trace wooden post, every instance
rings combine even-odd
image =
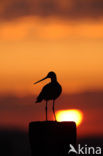
[[[76,142],[76,126],[74,122],[65,122],[47,121],[44,121],[40,122],[31,122],[29,125],[29,135],[31,147],[32,152],[32,156],[65,156],[76,155],[73,153],[68,154],[68,152],[70,148],[69,144],[72,144],[75,148]]]

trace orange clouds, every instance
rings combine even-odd
[[[24,18],[20,18],[20,19],[9,22],[4,22],[1,24],[0,25],[0,40],[56,40],[73,39],[78,39],[82,38],[89,39],[102,39],[103,37],[103,22],[101,21],[97,22],[89,21],[81,21],[75,22],[71,21],[61,20],[51,17],[50,19],[48,18],[43,20],[39,18],[30,17],[26,17]]]

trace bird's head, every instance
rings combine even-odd
[[[36,84],[48,78],[51,78],[51,80],[56,80],[56,74],[52,71],[48,73],[47,76],[40,80],[34,83],[35,84]]]
[[[52,78],[50,79],[56,78],[56,74],[52,71],[47,74],[47,78]]]

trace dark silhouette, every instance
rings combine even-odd
[[[70,144],[72,144],[75,148],[76,144],[76,124],[73,122],[65,122],[47,121],[40,122],[42,121],[38,122],[31,122],[29,125],[29,135],[31,147],[32,156],[42,156],[40,155],[49,156],[68,156],[68,151],[70,150]],[[76,155],[75,153],[71,152],[69,155],[72,156]]]
[[[31,156],[31,152],[30,145],[29,141],[28,134],[27,132],[19,130],[16,128],[10,128],[10,129],[6,127],[6,129],[0,127],[0,156]]]
[[[1,128],[1,125],[0,127],[0,156],[31,156],[31,149],[29,140],[28,135],[28,131],[26,130],[27,131],[18,130],[17,128],[13,128],[7,129],[9,128],[4,129],[6,128]],[[97,147],[102,147],[103,145],[103,135],[97,134],[99,135],[95,135],[80,137],[78,135],[77,139],[77,143],[75,144],[81,144],[81,146],[85,146],[87,144],[89,146],[95,147],[99,146]],[[34,129],[34,133],[33,136],[36,135]],[[35,152],[35,148],[36,148],[34,145],[34,154]],[[36,145],[36,143],[35,139],[32,141],[34,141]],[[83,156],[83,154],[78,155],[81,156]],[[69,128],[68,135],[70,130]],[[51,146],[54,147],[55,147],[55,145]],[[69,148],[70,150],[69,145],[67,149]],[[62,142],[62,138],[58,138],[61,139]],[[43,154],[40,156],[44,156]],[[66,156],[70,156],[69,154]],[[38,153],[37,156],[39,156]],[[32,132],[33,134],[33,129]],[[88,156],[90,156],[89,154]],[[43,143],[42,144],[43,146]],[[42,154],[42,151],[41,152]]]
[[[55,98],[56,100],[60,95],[62,91],[62,89],[60,85],[57,81],[57,78],[55,73],[53,72],[49,72],[47,76],[44,78],[34,83],[35,84],[40,82],[48,78],[52,79],[51,80],[51,82],[44,86],[42,90],[37,98],[37,99],[36,103],[41,102],[43,100],[47,101],[46,102],[46,108],[45,106],[46,114],[46,121],[47,119],[47,106],[48,100],[53,100],[53,113],[56,121],[55,110],[54,106],[55,102]]]

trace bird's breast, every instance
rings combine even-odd
[[[59,97],[60,93],[61,95],[62,90],[61,85],[60,87],[59,83],[49,83],[46,87],[46,88],[45,92],[46,90],[45,95],[45,100],[54,100]]]

